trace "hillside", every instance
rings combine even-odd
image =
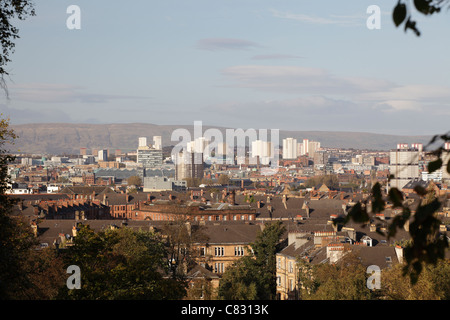
[[[153,136],[158,135],[162,136],[163,146],[174,145],[178,142],[171,142],[171,136],[173,131],[178,128],[186,128],[192,132],[193,126],[165,125],[159,125],[140,123],[118,124],[82,124],[54,123],[42,124],[33,124],[13,125],[11,126],[19,137],[10,152],[23,153],[78,154],[81,147],[92,148],[99,148],[120,149],[124,151],[136,150],[138,143],[138,137],[146,136],[150,143]],[[296,138],[300,141],[305,138],[311,140],[320,141],[322,146],[329,147],[387,150],[394,148],[397,143],[428,143],[432,136],[401,136],[369,133],[349,132],[303,131],[280,131],[280,146],[283,138],[290,137]],[[216,128],[224,133],[225,128]],[[204,125],[203,130],[210,128]]]

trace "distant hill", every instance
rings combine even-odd
[[[34,124],[11,125],[11,126],[19,137],[11,151],[23,153],[72,154],[79,154],[79,149],[83,147],[96,149],[100,148],[119,149],[126,151],[137,150],[138,137],[147,137],[150,144],[154,135],[162,136],[163,146],[174,145],[178,142],[171,142],[172,131],[179,128],[184,128],[193,133],[193,125],[160,125],[140,123],[118,124],[83,124],[61,123],[38,123]],[[380,150],[388,150],[396,147],[396,143],[428,143],[432,136],[404,136],[355,132],[302,131],[280,131],[280,145],[282,145],[282,139],[288,137],[298,138],[299,142],[303,139],[319,141],[323,147],[333,147]],[[210,128],[216,128],[222,131],[225,138],[225,128],[207,126],[203,124],[203,130]]]

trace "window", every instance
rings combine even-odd
[[[294,290],[294,283],[293,279],[290,279],[289,282],[289,290],[292,291]]]
[[[282,258],[278,257],[277,262],[277,268],[281,268],[281,259]]]
[[[224,222],[225,221],[227,221],[227,216],[225,214],[223,217]]]
[[[292,261],[289,261],[289,272],[292,273],[293,271],[293,265]]]
[[[241,215],[241,220],[245,220],[245,216],[243,215]]]
[[[237,216],[235,214],[233,217],[233,220],[237,220]]]
[[[244,248],[240,246],[238,246],[234,248],[235,250],[235,256],[244,256]]]
[[[224,256],[224,247],[215,247],[215,256]]]
[[[199,250],[200,256],[205,256],[205,248],[203,247],[202,246]]]
[[[214,266],[214,272],[217,273],[223,273],[224,271],[224,264],[222,263],[215,263]]]
[[[279,276],[277,276],[277,285],[280,286],[281,286],[281,277]]]

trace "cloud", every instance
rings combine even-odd
[[[147,99],[150,97],[143,97],[123,95],[111,94],[90,93],[85,91],[84,87],[66,84],[40,83],[22,83],[24,84],[10,86],[10,96],[11,100],[39,103],[72,103],[76,102],[87,103],[106,103],[112,100],[122,99]]]
[[[12,108],[5,105],[0,104],[0,109],[3,117],[7,117],[10,118],[12,124],[19,124],[34,123],[39,122],[44,123],[59,122],[68,123],[73,122],[73,119],[65,112],[58,108],[41,108],[37,111],[29,108]]]
[[[274,17],[284,19],[294,20],[298,21],[312,24],[329,25],[343,25],[352,26],[365,24],[367,17],[361,14],[349,15],[331,15],[327,18],[315,16],[310,15],[279,11],[274,9],[270,9]]]
[[[401,84],[386,80],[366,77],[353,77],[334,75],[325,69],[297,66],[242,65],[229,67],[222,70],[222,74],[228,82],[223,87],[234,87],[251,89],[263,92],[267,95],[272,95],[276,99],[243,103],[237,102],[216,106],[212,109],[225,115],[237,115],[245,119],[259,119],[267,115],[267,124],[274,123],[290,123],[296,119],[302,123],[306,122],[324,127],[332,126],[339,127],[342,131],[346,125],[354,130],[358,125],[362,131],[365,126],[373,131],[379,126],[390,129],[404,127],[413,129],[412,124],[429,122],[436,124],[436,128],[449,128],[443,119],[447,119],[450,114],[450,87],[421,84]],[[284,93],[297,97],[290,99],[282,98]],[[433,125],[427,125],[436,130]]]
[[[251,88],[261,90],[300,94],[358,94],[368,92],[384,90],[391,88],[394,84],[388,81],[369,78],[348,78],[335,76],[324,69],[298,66],[277,66],[255,65],[245,65],[241,66],[234,66],[223,69],[222,74],[227,78],[235,82],[224,86],[234,87]]]
[[[229,38],[208,38],[206,39],[202,39],[197,42],[197,48],[203,50],[215,51],[226,50],[245,50],[262,47],[262,46],[254,42],[246,40]]]
[[[281,54],[268,54],[264,55],[256,55],[250,58],[253,60],[279,60],[292,59],[296,59],[303,58],[303,57],[295,55]]]

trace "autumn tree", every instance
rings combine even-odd
[[[225,174],[221,174],[218,179],[218,183],[222,185],[228,185],[230,183],[230,179],[228,175]]]
[[[204,226],[193,224],[185,219],[181,218],[173,221],[169,221],[164,224],[161,229],[161,232],[164,236],[164,243],[167,253],[167,259],[171,276],[175,279],[179,278],[183,279],[189,269],[193,266],[198,253],[195,249],[195,245],[201,243],[207,243],[208,237],[204,231]]]
[[[64,255],[66,266],[75,265],[79,267],[81,272],[81,288],[76,290],[62,289],[59,295],[58,299],[93,300],[136,300],[140,299],[153,300],[182,299],[186,292],[184,283],[167,277],[168,269],[166,262],[166,252],[162,240],[155,233],[144,231],[135,231],[126,227],[115,229],[107,229],[96,232],[87,225],[82,225],[75,238],[74,245],[67,249]]]
[[[132,176],[127,179],[127,182],[130,187],[132,185],[137,186],[137,187],[142,185],[142,179],[138,176]]]
[[[390,269],[383,270],[381,274],[381,294],[385,299],[394,300],[450,300],[450,262],[447,260],[440,260],[434,265],[430,264],[426,265],[414,284],[408,281],[404,281],[402,266],[401,264],[397,264]]]
[[[335,264],[325,263],[312,266],[307,262],[299,263],[299,297],[303,300],[366,300],[372,298],[372,293],[367,287],[366,283],[367,279],[366,274],[366,268],[364,268],[358,258],[352,253],[348,253]]]
[[[252,254],[241,258],[231,266],[227,268],[220,282],[219,289],[219,298],[227,300],[265,300],[274,299],[276,294],[276,253],[279,249],[281,237],[285,230],[285,228],[279,220],[277,222],[265,224],[264,229],[258,233],[257,237],[254,242],[249,245],[248,252],[252,252]]]

